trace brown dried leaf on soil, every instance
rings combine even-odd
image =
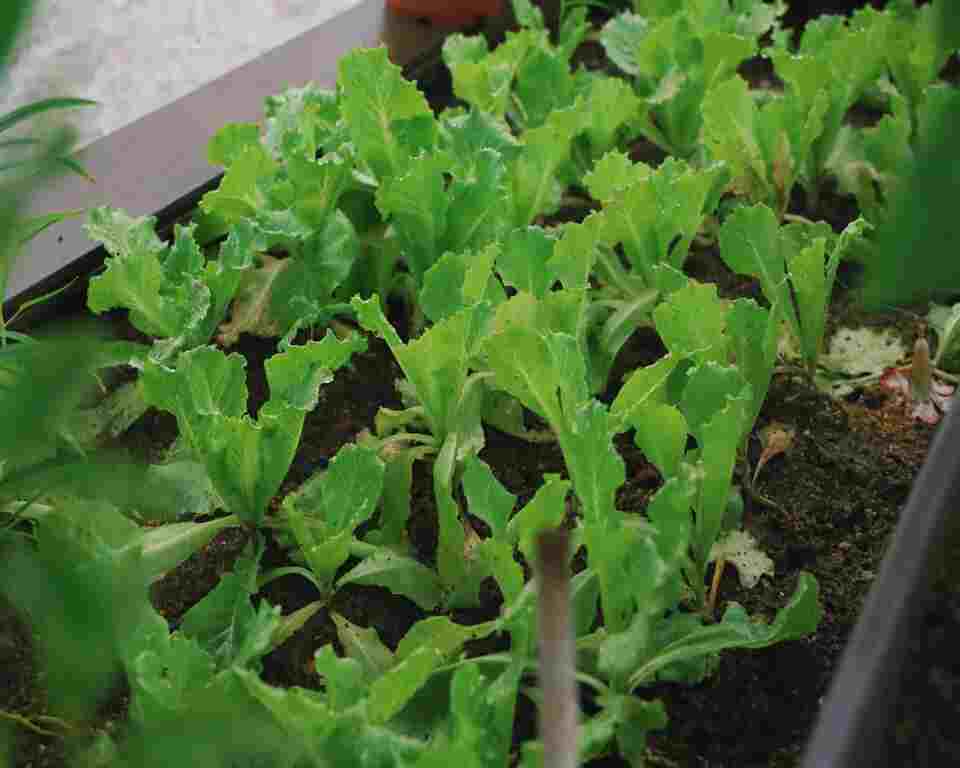
[[[752,480],[755,486],[760,470],[773,458],[788,452],[792,446],[795,435],[795,430],[782,423],[772,422],[760,431],[763,448],[755,469]]]

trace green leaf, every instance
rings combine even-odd
[[[118,307],[131,309],[130,320],[139,330],[157,337],[174,337],[187,332],[202,319],[208,308],[210,293],[196,279],[196,270],[179,273],[166,270],[167,248],[154,233],[155,219],[151,217],[132,218],[120,210],[103,206],[89,210],[86,229],[91,238],[102,242],[110,256],[105,273],[91,279],[88,294],[88,307],[96,314]]]
[[[286,475],[298,444],[306,412],[315,406],[320,384],[332,381],[332,372],[346,363],[354,351],[364,348],[364,341],[356,336],[342,343],[329,333],[322,342],[311,342],[274,356],[265,364],[272,397],[261,408],[256,421],[245,415],[247,396],[244,371],[245,361],[238,355],[226,356],[215,347],[203,347],[180,354],[175,370],[150,360],[143,370],[144,396],[148,403],[173,413],[194,454],[204,462],[218,494],[247,525],[258,523]]]
[[[583,506],[585,524],[606,527],[613,524],[619,517],[615,505],[616,490],[626,481],[625,464],[612,444],[609,414],[605,406],[597,401],[590,401],[577,409],[568,434],[561,439],[564,455],[575,490]]]
[[[512,230],[508,235],[496,260],[497,269],[505,284],[521,291],[526,292],[539,299],[544,297],[557,278],[548,265],[554,251],[554,239],[551,233],[542,228],[531,226]]]
[[[337,582],[338,588],[348,584],[384,587],[393,593],[410,599],[425,611],[434,610],[441,601],[442,593],[441,585],[434,572],[414,559],[386,553],[369,556],[341,577]]]
[[[514,105],[520,113],[520,121],[525,129],[536,128],[543,125],[552,112],[570,106],[574,97],[574,82],[567,59],[560,52],[542,47],[535,47],[527,54],[517,72],[514,90]]]
[[[411,155],[409,147],[405,146],[398,125],[402,121],[420,120],[433,121],[432,113],[426,100],[415,84],[404,79],[400,68],[389,61],[387,48],[382,46],[374,49],[358,49],[341,58],[338,67],[338,81],[341,97],[341,111],[359,155],[380,180],[399,175],[408,167]]]
[[[346,129],[340,118],[340,110],[335,90],[320,88],[311,82],[300,88],[289,88],[265,99],[266,133],[264,139],[265,144],[275,156],[290,158],[297,156],[312,160],[316,158],[318,151],[322,149],[324,153],[337,151],[348,138]]]
[[[483,148],[472,157],[470,174],[459,174],[450,185],[447,192],[450,202],[443,242],[446,249],[457,251],[484,246],[499,236],[507,223],[507,213],[503,207],[506,168],[503,155],[491,149]]]
[[[220,217],[227,226],[243,218],[253,217],[259,209],[266,207],[266,198],[260,186],[275,176],[278,166],[258,142],[244,145],[232,159],[232,163],[220,182],[218,188],[207,193],[201,198],[200,206],[205,213]]]
[[[287,163],[287,172],[294,189],[296,197],[293,207],[294,214],[305,224],[315,230],[322,230],[339,202],[341,196],[348,188],[352,181],[352,166],[348,159],[337,153],[330,153],[316,161],[296,155],[290,158]]]
[[[621,130],[632,123],[640,113],[642,102],[631,87],[625,81],[615,78],[604,77],[592,80],[587,102],[591,118],[585,132],[590,146],[591,155],[596,158],[615,148]]]
[[[522,227],[531,224],[538,215],[548,215],[558,210],[562,194],[562,187],[558,178],[558,173],[569,155],[573,140],[587,124],[590,114],[583,109],[583,103],[579,100],[567,108],[552,111],[543,125],[525,132],[522,137],[520,154],[514,163],[510,194],[512,201],[514,227]]]
[[[733,304],[727,314],[726,321],[730,351],[738,369],[751,388],[752,406],[746,420],[751,424],[755,422],[765,400],[773,374],[773,370],[777,359],[780,325],[776,312],[760,307],[754,300],[738,299]]]
[[[674,641],[647,660],[631,674],[628,685],[631,690],[651,680],[660,669],[683,660],[695,658],[733,648],[759,649],[778,643],[797,639],[815,631],[822,613],[817,597],[818,587],[816,580],[812,575],[801,571],[796,589],[788,604],[781,609],[771,624],[751,621],[742,607],[734,602],[729,605],[721,622],[717,624],[699,626],[685,636]]]
[[[252,664],[272,649],[273,634],[279,623],[279,607],[272,607],[264,600],[256,610],[250,599],[257,591],[257,577],[263,550],[262,541],[255,548],[250,544],[231,572],[222,576],[217,586],[184,614],[179,630],[187,637],[194,639],[215,661],[219,669],[235,666],[244,667]]]
[[[494,538],[500,538],[506,533],[508,521],[513,511],[517,497],[508,492],[499,482],[487,464],[475,457],[471,457],[466,460],[462,483],[471,514],[480,518],[488,525]]]
[[[478,110],[489,113],[497,118],[503,118],[509,106],[512,88],[517,72],[530,50],[544,42],[544,31],[526,29],[508,34],[506,40],[490,53],[484,37],[479,35],[469,37],[459,34],[447,36],[443,48],[443,58],[452,75],[454,94]]]
[[[522,566],[515,560],[513,546],[505,541],[489,538],[479,542],[474,549],[473,554],[477,561],[489,570],[501,592],[503,599],[503,604],[509,604],[522,592],[524,585],[524,572]]]
[[[557,278],[566,291],[585,291],[589,285],[590,278],[596,258],[597,247],[606,219],[598,213],[591,213],[581,222],[568,222],[563,225],[559,239],[555,241],[553,254],[548,263],[548,268]]]
[[[347,657],[359,663],[363,673],[363,678],[366,684],[382,678],[387,671],[395,665],[394,654],[384,645],[373,627],[365,628],[351,622],[339,613],[331,612],[330,616],[335,625],[338,639]]]
[[[518,687],[523,670],[522,664],[513,663],[497,677],[492,680],[480,672],[479,665],[471,663],[463,666],[453,676],[450,686],[451,742],[466,749],[474,756],[477,768],[502,768],[508,761],[511,747]]]
[[[310,480],[296,500],[306,506],[315,506],[308,512],[321,518],[327,531],[334,533],[352,530],[370,518],[374,513],[382,491],[385,467],[374,450],[354,444],[347,444],[341,448],[322,474],[315,475],[316,481]],[[320,490],[318,495],[314,489]]]
[[[681,358],[669,353],[652,364],[633,371],[618,392],[611,406],[610,413],[616,434],[628,429],[634,412],[655,405],[659,405],[665,402],[667,382],[675,370]]]
[[[745,383],[743,376],[735,366],[728,366],[711,361],[688,370],[686,377],[687,381],[680,400],[680,407],[686,418],[692,434],[700,440],[702,436],[702,428],[718,413],[726,407],[730,399],[738,397],[742,391]]]
[[[418,280],[422,280],[423,273],[434,264],[443,252],[450,203],[443,176],[448,169],[446,159],[440,155],[420,155],[405,174],[397,175],[383,182],[377,192],[376,203],[381,215],[392,222],[402,247],[404,258]]]
[[[892,89],[888,89],[894,114],[884,115],[875,125],[858,129],[845,125],[838,137],[835,150],[829,159],[829,170],[836,175],[839,189],[844,193],[856,196],[858,205],[863,215],[873,223],[878,225],[888,214],[888,205],[905,181],[913,162],[914,155],[910,143],[912,123],[906,100]]]
[[[614,196],[604,206],[605,225],[604,238],[610,244],[621,243],[635,273],[642,277],[648,287],[655,287],[654,267],[664,262],[680,270],[686,260],[690,246],[705,216],[712,213],[711,205],[716,205],[713,190],[724,171],[723,167],[715,165],[703,170],[695,170],[684,162],[670,158],[655,170],[640,165],[641,170],[628,171],[622,167],[614,168],[616,181],[609,185],[594,176],[592,192]],[[615,188],[626,181],[625,177],[633,177],[632,183],[622,189]]]
[[[404,660],[420,647],[432,647],[445,657],[449,657],[458,652],[466,641],[485,637],[494,631],[497,622],[488,622],[470,626],[458,625],[445,616],[432,616],[415,623],[398,644],[396,655],[398,661]]]
[[[637,57],[639,47],[649,28],[649,22],[644,16],[629,12],[625,12],[611,18],[602,29],[600,39],[608,58],[619,68],[628,75],[639,75],[640,69]]]
[[[403,707],[426,682],[431,674],[443,661],[443,655],[435,649],[428,646],[421,646],[377,679],[370,685],[367,706],[367,715],[373,724],[384,724],[398,713]]]
[[[260,144],[260,126],[256,123],[227,123],[210,139],[207,145],[207,160],[213,165],[229,168],[242,154],[248,147]]]
[[[738,273],[750,275],[758,278],[765,296],[774,308],[785,320],[796,336],[800,338],[800,324],[795,309],[788,282],[785,252],[788,246],[787,242],[781,235],[776,216],[766,205],[739,208],[727,218],[720,232],[720,249],[722,258],[729,268]]]
[[[213,681],[216,670],[216,665],[212,656],[194,639],[181,634],[170,635],[163,631],[157,633],[149,647],[134,658],[129,671],[133,698],[130,715],[134,722],[146,724],[172,716],[182,716],[188,713],[196,700]]]
[[[955,168],[960,127],[960,95],[955,88],[938,88],[939,98],[932,98],[933,89],[928,90],[927,127],[917,152],[917,158],[912,172],[891,205],[891,214],[874,239],[881,245],[875,257],[866,265],[861,298],[868,309],[893,303],[900,304],[948,296],[960,279],[960,269],[955,259],[940,258],[949,246],[955,213],[950,202],[956,191],[957,180],[950,169]],[[950,12],[943,10],[944,17]]]
[[[555,427],[564,423],[558,394],[561,384],[559,371],[554,365],[553,352],[545,337],[522,326],[512,325],[504,330],[489,337],[483,345],[488,364],[496,375],[496,386],[506,391]]]
[[[507,528],[507,535],[512,541],[516,541],[527,562],[533,562],[535,558],[535,543],[539,532],[556,528],[561,525],[566,515],[566,506],[565,502],[572,484],[556,475],[544,475],[544,483],[536,492],[534,496],[510,521]]]
[[[472,418],[463,420],[471,411],[472,399],[479,390],[468,384],[469,363],[486,331],[489,308],[482,303],[468,308],[438,322],[413,341],[405,344],[383,315],[378,296],[365,300],[355,296],[351,303],[363,328],[378,335],[385,340],[425,411],[426,419],[438,444],[442,444],[452,432],[459,430],[461,438],[470,443],[470,448],[458,447],[458,453],[482,447],[482,434],[479,430],[479,411],[474,424]]]
[[[493,265],[498,256],[499,248],[497,243],[492,243],[478,252],[445,253],[424,275],[423,288],[420,293],[420,304],[426,316],[433,322],[438,322],[455,314],[461,310],[483,301],[489,302],[494,307],[507,299],[503,288],[492,274]]]
[[[76,503],[62,506],[56,515],[37,521],[34,543],[16,536],[5,540],[4,566],[0,575],[0,593],[30,626],[36,662],[43,675],[49,711],[58,716],[77,720],[90,716],[111,690],[118,667],[142,646],[140,628],[154,616],[162,622],[149,603],[148,578],[141,565],[139,546],[126,547],[138,528],[112,508],[99,504]]]
[[[655,465],[663,477],[668,478],[677,474],[680,461],[685,453],[688,435],[687,423],[682,413],[673,406],[665,404],[653,404],[631,411],[630,424],[636,429],[635,442],[648,460]]]
[[[365,697],[367,687],[364,678],[363,666],[353,658],[338,658],[331,645],[325,645],[314,653],[314,662],[317,673],[326,683],[327,702],[336,713],[346,711]]]
[[[649,167],[642,163],[634,163],[627,154],[616,150],[607,151],[595,164],[593,168],[584,177],[583,182],[592,197],[606,204],[614,201],[625,189],[646,178],[650,171]]]
[[[667,296],[654,310],[653,315],[657,331],[672,356],[679,359],[691,358],[698,363],[713,362],[725,362],[727,358],[727,342],[724,332],[726,324],[726,312],[717,294],[717,285],[710,283],[700,283],[690,279],[685,286]]]
[[[744,435],[751,425],[746,420],[751,401],[749,386],[746,386],[737,398],[729,398],[726,405],[698,430],[698,440],[704,472],[696,514],[694,539],[691,543],[699,564],[704,568],[711,549],[722,529],[738,450]],[[695,387],[696,378],[692,378],[691,382]]]
[[[298,321],[303,320],[304,308],[310,306],[320,311],[333,302],[333,294],[346,280],[359,257],[361,246],[352,224],[342,212],[336,211],[326,219],[324,227],[305,240],[297,255],[288,258],[290,263],[283,269],[279,269],[270,284],[268,317],[265,322],[279,330],[279,336],[295,327]]]

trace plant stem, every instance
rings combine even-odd
[[[540,709],[540,733],[544,746],[544,767],[549,768],[576,768],[578,745],[578,705],[575,672],[575,648],[571,615],[568,563],[569,534],[564,528],[539,534],[537,545],[538,619],[540,653],[539,680],[543,700]]]
[[[725,558],[721,557],[716,560],[710,592],[705,607],[705,613],[708,618],[712,620],[716,604],[716,600],[719,588],[726,562]]]

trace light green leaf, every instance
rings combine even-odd
[[[420,155],[405,174],[396,176],[383,182],[377,192],[376,202],[378,210],[393,223],[403,250],[403,257],[419,281],[422,275],[440,256],[443,251],[450,200],[445,186],[444,173],[448,170],[445,158],[439,155]]]
[[[642,107],[642,102],[628,83],[617,78],[605,77],[593,80],[587,102],[591,117],[591,121],[586,128],[586,135],[590,145],[590,150],[593,157],[599,157],[616,146],[619,133],[626,126],[634,122]]]
[[[200,206],[205,213],[218,216],[227,227],[243,218],[253,217],[259,210],[266,208],[267,199],[261,186],[276,174],[277,165],[262,146],[258,142],[243,145],[232,159],[232,163],[215,190],[208,192],[201,198]]]
[[[549,215],[558,209],[562,194],[562,188],[557,175],[569,155],[572,141],[587,125],[589,114],[579,99],[569,108],[553,110],[543,125],[525,132],[522,137],[520,153],[514,164],[511,191],[514,227],[522,227],[531,224],[538,215]]]
[[[106,272],[91,279],[88,294],[88,307],[96,314],[118,307],[129,308],[131,322],[144,333],[161,338],[177,337],[190,331],[206,314],[210,300],[209,291],[198,281],[196,272],[172,272],[166,269],[167,248],[154,233],[155,219],[151,217],[132,218],[120,210],[102,206],[90,210],[85,228],[92,239],[102,242],[111,258],[107,259]],[[182,230],[181,238],[189,239],[192,230]],[[181,250],[187,247],[185,240],[181,239]]]
[[[397,123],[413,120],[433,121],[432,113],[426,99],[413,83],[404,79],[400,68],[389,61],[387,47],[356,50],[341,58],[338,67],[338,81],[341,97],[341,111],[359,155],[380,180],[403,174],[409,164],[411,153],[404,144]]]
[[[625,12],[610,19],[602,29],[600,39],[608,58],[627,75],[637,75],[640,71],[637,55],[641,43],[649,30],[649,22],[644,16],[629,12]]]
[[[652,404],[631,411],[630,424],[636,429],[635,441],[647,459],[657,467],[663,477],[668,478],[677,474],[680,460],[684,456],[688,437],[688,429],[686,420],[683,415],[676,407],[665,404]]]
[[[420,293],[420,303],[425,315],[433,322],[438,322],[455,314],[461,310],[483,301],[489,302],[493,307],[506,300],[505,292],[493,274],[493,265],[500,249],[497,243],[492,243],[478,252],[446,253],[424,274],[423,288]]]
[[[574,82],[567,59],[558,51],[542,47],[534,47],[527,54],[517,72],[514,90],[514,105],[518,110],[522,126],[526,129],[536,128],[543,125],[552,112],[570,106],[574,97]]]
[[[531,226],[513,230],[509,233],[496,260],[497,269],[506,285],[528,293],[539,299],[544,297],[557,278],[547,264],[554,252],[554,239],[552,233],[542,228]]]
[[[745,432],[751,425],[745,422],[751,402],[749,386],[745,386],[739,397],[729,399],[725,407],[699,429],[698,440],[704,471],[696,513],[694,540],[691,544],[698,562],[703,565],[707,562],[711,549],[722,529],[738,450]]]
[[[732,360],[751,388],[752,406],[747,418],[750,423],[754,423],[766,398],[777,357],[781,326],[776,312],[761,307],[752,300],[738,299],[733,303],[726,316],[728,342]]]
[[[448,36],[443,45],[443,59],[452,74],[454,93],[458,98],[470,104],[477,110],[489,113],[498,118],[503,118],[510,103],[512,88],[517,72],[531,48],[542,45],[545,39],[545,32],[527,29],[508,34],[507,39],[490,53],[485,38],[480,35],[469,37],[458,34]]]
[[[592,197],[606,204],[615,200],[622,191],[645,178],[649,174],[650,170],[648,166],[642,163],[634,163],[627,154],[616,150],[612,150],[605,153],[594,165],[593,169],[584,176],[583,182]]]
[[[256,123],[231,123],[224,124],[209,141],[207,145],[207,160],[213,165],[229,168],[249,146],[260,144],[260,126]]]
[[[717,294],[717,285],[710,283],[700,283],[690,279],[684,287],[670,294],[654,309],[653,316],[657,331],[671,355],[677,358],[691,358],[699,363],[712,362],[725,362],[727,358],[727,342],[724,332],[726,324],[726,312]]]

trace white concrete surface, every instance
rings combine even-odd
[[[32,26],[22,34],[11,68],[0,81],[0,114],[37,98],[61,95],[78,96],[97,100],[101,106],[76,109],[72,115],[82,146],[165,105],[268,50],[287,41],[336,14],[356,4],[359,0],[38,0]]]

